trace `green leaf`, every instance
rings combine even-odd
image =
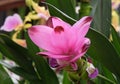
[[[3,67],[4,66],[0,65],[0,84],[13,84],[13,83],[10,77]]]
[[[118,75],[120,78],[120,65],[119,67],[120,63],[120,58],[118,54],[113,46],[107,38],[98,32],[92,29],[91,28],[87,35],[91,40],[91,45],[87,53],[87,54],[93,58],[97,61],[99,61],[101,63],[109,70],[113,73]]]
[[[115,83],[117,82],[117,80],[113,74],[109,71],[108,72],[108,68],[107,70],[104,66],[103,69],[103,75]],[[109,82],[106,82],[106,84],[109,84]]]
[[[31,58],[34,62],[36,69],[36,70],[38,74],[38,75],[42,81],[42,84],[51,84],[49,83],[54,84],[59,84],[57,77],[54,72],[49,66],[43,57],[41,56],[36,55],[36,53],[40,52],[39,48],[32,42],[27,33],[26,31],[26,35],[25,33],[28,48],[30,55],[31,53]]]
[[[63,71],[63,75],[64,75],[62,84],[72,84],[72,80],[71,82],[68,76],[68,73],[65,71]]]
[[[27,49],[24,48],[20,46],[14,42],[8,37],[5,35],[1,34],[0,37],[3,41],[0,41],[0,50],[3,55],[14,61],[24,69],[28,72],[32,74],[35,74],[34,68],[33,68],[31,60],[29,60],[28,56],[30,55],[26,52],[28,52]]]
[[[76,4],[74,0],[63,0],[65,1],[57,0],[46,0],[46,2],[52,4],[53,5],[65,13],[71,17],[74,17],[72,18],[77,19],[75,11],[75,8]],[[52,10],[50,9],[50,11],[54,11]],[[66,6],[66,4],[67,4],[67,5]],[[52,12],[51,13],[52,15]]]
[[[46,2],[54,6],[54,7],[51,6],[50,5],[48,5],[49,10],[51,15],[51,16],[56,16],[64,20],[63,20],[72,24],[75,22],[70,20],[70,18],[68,18],[61,13],[62,12],[65,14],[71,17],[71,18],[73,18],[73,19],[77,19],[77,15],[75,11],[75,1],[74,0],[64,0],[64,1],[63,0],[46,0]],[[58,12],[58,10],[56,10],[55,8],[59,9],[61,12]],[[74,2],[74,3],[73,2]],[[55,8],[54,8],[55,7]]]
[[[24,78],[25,79],[29,80],[30,81],[38,82],[39,80],[39,82],[41,81],[37,78],[38,77],[34,75],[27,72],[22,68],[18,66],[14,66],[4,62],[5,61],[0,60],[0,64],[4,66],[11,71],[16,74]],[[35,84],[36,84],[36,83],[35,82]]]
[[[115,28],[111,25],[112,28],[111,29],[112,38],[112,42],[115,48],[119,55],[120,57],[120,38],[118,34],[115,30]]]
[[[110,33],[110,24],[106,24],[109,23],[106,21],[111,21],[111,0],[93,0],[91,1],[92,9],[92,13],[91,13],[93,17],[93,19],[92,28],[93,28],[102,33],[107,37],[109,37]]]
[[[110,80],[115,83],[116,81],[117,83],[117,81],[114,75],[112,74],[114,73],[112,73],[101,64],[100,62],[94,61],[94,63],[92,64],[96,65],[97,69],[98,67],[99,73],[100,74],[104,76]],[[106,80],[99,77],[98,76],[95,80],[94,78],[94,82],[97,84],[110,84],[110,82],[106,81]]]

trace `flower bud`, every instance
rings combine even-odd
[[[25,0],[27,6],[30,7],[32,6],[32,0]]]
[[[88,66],[86,70],[88,72],[88,76],[91,78],[96,78],[98,75],[98,69],[93,66],[93,64],[89,63],[88,62]]]

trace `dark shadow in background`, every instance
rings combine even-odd
[[[6,12],[5,11],[1,11],[0,14],[0,28],[2,26],[5,20],[6,16]]]

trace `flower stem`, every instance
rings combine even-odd
[[[100,74],[97,76],[111,83],[112,84],[117,84],[115,82],[102,75]]]

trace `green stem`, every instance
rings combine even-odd
[[[102,75],[100,74],[97,76],[111,83],[112,84],[117,84],[115,82]]]

